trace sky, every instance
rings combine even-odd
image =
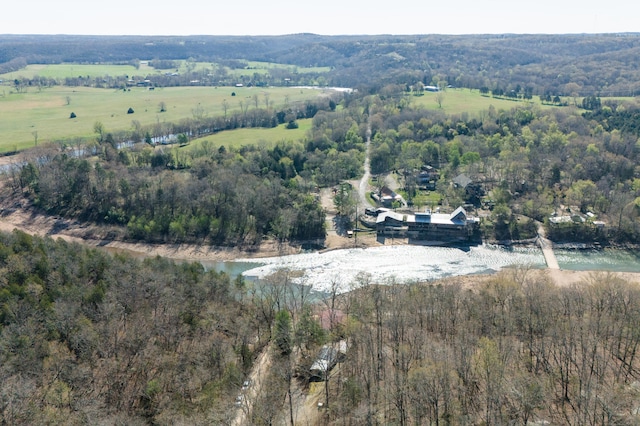
[[[600,33],[640,32],[640,2],[629,0],[542,0],[532,1],[504,0],[457,0],[436,2],[428,0],[361,1],[345,0],[325,0],[314,2],[306,2],[287,0],[245,0],[241,1],[217,0],[112,0],[101,2],[92,2],[84,0],[21,0],[4,5],[0,17],[0,34],[74,34],[97,35],[277,35],[301,33],[312,33],[326,35],[400,34],[498,34],[502,33],[533,34]]]

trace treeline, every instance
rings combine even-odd
[[[332,374],[328,383],[330,399],[325,412],[329,424],[480,424],[493,425],[543,422],[572,425],[637,424],[637,379],[640,372],[637,351],[640,339],[637,327],[640,291],[635,285],[608,274],[594,274],[578,286],[556,287],[543,275],[521,268],[504,272],[471,289],[452,280],[436,285],[410,285],[366,286],[344,297],[340,304],[349,318],[342,332],[349,348],[346,358]]]
[[[87,149],[99,160],[76,158],[59,151],[36,150],[21,170],[13,169],[9,188],[30,197],[36,206],[52,214],[126,227],[126,237],[150,241],[207,241],[219,244],[253,244],[270,235],[282,241],[323,238],[323,214],[314,190],[360,176],[368,127],[371,131],[370,164],[374,175],[398,171],[404,196],[417,208],[435,207],[420,190],[415,175],[424,164],[440,169],[435,188],[439,201],[455,207],[466,203],[492,209],[481,225],[485,238],[500,240],[535,238],[536,221],[546,223],[549,236],[556,241],[637,242],[640,237],[638,158],[636,124],[638,105],[634,102],[600,102],[600,98],[588,98],[594,109],[582,115],[572,107],[542,109],[530,104],[507,110],[490,109],[473,116],[468,114],[446,115],[442,111],[414,108],[400,85],[385,86],[380,95],[346,94],[339,109],[329,100],[280,112],[257,108],[224,117],[206,117],[118,134],[103,134],[103,142]],[[116,151],[119,142],[149,139],[171,134],[193,135],[215,131],[218,126],[270,125],[269,121],[283,122],[301,116],[314,116],[312,129],[302,141],[278,144],[275,148],[248,146],[237,149],[214,148],[207,142],[191,147],[138,147]],[[575,217],[589,213],[592,220],[553,225],[547,222],[553,213]],[[458,188],[450,182],[463,173],[475,183],[470,189]],[[595,220],[604,221],[605,227],[595,227]]]
[[[262,97],[255,95],[250,99],[244,99],[239,101],[240,110],[226,111],[233,107],[225,100],[223,104],[224,115],[216,116],[210,116],[205,108],[199,105],[192,109],[192,117],[183,119],[176,122],[160,122],[150,125],[142,125],[137,120],[133,120],[131,130],[113,130],[105,129],[101,122],[94,123],[94,130],[97,134],[96,140],[74,140],[74,144],[88,145],[90,152],[95,142],[111,145],[114,149],[121,145],[129,145],[141,142],[145,142],[151,145],[179,143],[186,144],[192,139],[199,138],[222,131],[244,128],[272,128],[282,124],[295,125],[296,120],[314,117],[320,111],[334,111],[340,99],[340,95],[325,96],[303,102],[292,102],[279,108],[274,108],[268,96]],[[166,107],[162,101],[158,107],[161,114]],[[71,143],[64,140],[56,142],[65,145]],[[185,165],[173,165],[177,168]],[[234,91],[230,96],[235,97]]]
[[[72,87],[87,87],[117,89],[127,90],[132,85],[140,84],[149,87],[214,86],[227,86],[234,87],[239,84],[248,87],[288,86],[327,86],[326,72],[308,72],[300,73],[290,71],[284,68],[274,68],[265,73],[244,74],[239,76],[229,72],[225,67],[212,66],[211,68],[204,68],[182,72],[168,72],[161,74],[148,74],[137,70],[125,75],[70,76],[57,78],[40,76],[28,77],[19,76],[6,83],[12,85],[17,92],[32,89],[40,90],[44,88],[60,85]],[[18,71],[28,65],[22,57],[0,65],[0,73]],[[139,67],[139,60],[134,60],[127,64]]]
[[[113,155],[113,160],[95,163],[58,153],[45,164],[28,163],[16,179],[15,184],[31,198],[36,206],[48,213],[102,224],[126,227],[126,238],[154,242],[196,242],[240,246],[253,246],[267,236],[285,240],[308,240],[324,238],[324,213],[317,199],[309,194],[309,188],[293,179],[296,163],[276,160],[278,150],[245,148],[241,152],[218,150],[208,158],[199,158],[185,171],[166,170],[180,155],[178,151],[145,149],[141,152],[116,154],[112,149],[106,148],[106,156]]]
[[[137,260],[126,255],[113,255],[60,240],[42,239],[16,231],[0,234],[0,423],[15,425],[50,424],[229,424],[233,399],[251,365],[253,353],[269,340],[268,330],[250,303],[240,303],[238,295],[242,288],[242,280],[231,281],[227,274],[204,270],[201,264],[176,263],[160,258]]]

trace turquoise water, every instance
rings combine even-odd
[[[640,251],[631,250],[609,249],[601,249],[597,250],[587,249],[578,249],[574,250],[560,249],[555,249],[554,252],[561,269],[580,271],[599,270],[617,272],[640,272]]]
[[[244,272],[260,266],[262,263],[251,262],[233,261],[200,261],[206,270],[214,270],[218,272],[223,272],[233,278],[240,274]]]

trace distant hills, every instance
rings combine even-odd
[[[310,34],[299,34],[279,36],[86,36],[64,35],[0,35],[0,74],[28,64],[72,62],[87,63],[122,63],[135,60],[156,59],[193,59],[197,61],[213,61],[237,59],[281,63],[302,66],[323,66],[332,68],[327,80],[329,85],[378,88],[384,84],[443,83],[460,87],[512,90],[523,90],[528,87],[533,94],[575,95],[634,96],[640,93],[640,70],[637,62],[640,52],[640,33],[584,35],[432,35],[326,36]]]

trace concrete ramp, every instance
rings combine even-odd
[[[553,251],[552,246],[552,242],[544,237],[543,234],[539,233],[537,241],[540,246],[547,265],[548,269],[552,269],[559,270],[560,268],[556,257]]]

